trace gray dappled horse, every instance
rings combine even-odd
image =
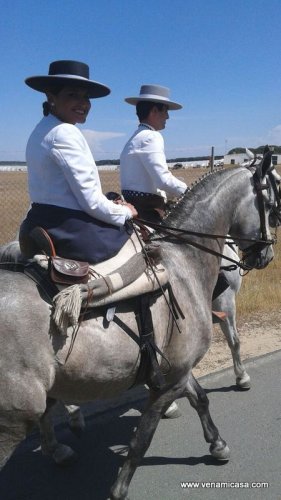
[[[70,356],[65,364],[71,341],[71,334],[66,338],[57,331],[51,317],[51,307],[43,298],[42,290],[22,273],[8,270],[4,266],[0,273],[0,328],[1,350],[0,379],[0,465],[4,465],[13,451],[36,422],[44,428],[44,423],[49,417],[48,398],[79,403],[85,401],[115,397],[133,385],[137,374],[139,363],[139,347],[136,320],[130,302],[118,304],[114,320],[105,327],[103,315],[97,310],[82,322]],[[125,499],[134,471],[148,448],[162,414],[175,399],[185,395],[198,413],[206,440],[210,445],[210,452],[216,458],[224,460],[229,458],[229,450],[210,417],[208,398],[192,374],[192,368],[202,359],[210,344],[212,333],[212,317],[211,310],[212,294],[218,275],[221,258],[215,254],[223,251],[224,239],[181,235],[181,239],[159,232],[163,254],[163,263],[168,270],[172,287],[186,318],[178,320],[180,333],[162,295],[154,299],[151,307],[156,343],[170,363],[168,368],[165,359],[160,357],[160,364],[165,376],[165,386],[160,390],[150,389],[149,401],[130,444],[128,455],[110,494],[110,499]],[[166,220],[166,224],[182,230],[186,229],[211,234],[230,235],[244,252],[244,263],[250,267],[263,268],[271,261],[273,255],[268,224],[269,208],[267,204],[268,188],[263,185],[270,162],[264,161],[255,173],[246,169],[236,168],[217,172],[201,180],[182,199]],[[211,254],[195,248],[194,244],[210,248]],[[139,382],[151,385],[151,380],[144,379]],[[185,238],[190,242],[187,246],[184,242]]]

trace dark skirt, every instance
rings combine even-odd
[[[20,229],[20,240],[25,238],[35,226],[39,226],[45,229],[50,236],[54,244],[57,255],[62,257],[92,263],[97,263],[110,258],[116,255],[129,238],[132,232],[127,224],[121,227],[116,226],[97,220],[84,212],[52,205],[33,203],[25,219],[22,223]]]

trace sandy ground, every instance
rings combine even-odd
[[[244,322],[238,319],[237,325],[240,337],[241,345],[240,351],[242,361],[261,355],[272,352],[281,348],[281,333],[280,329],[281,319],[281,311],[265,314],[255,314]],[[227,367],[232,366],[232,357],[227,343],[223,334],[218,325],[214,325],[214,334],[211,346],[208,352],[199,364],[194,370],[194,375],[198,377]]]

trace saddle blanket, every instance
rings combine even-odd
[[[87,285],[74,285],[80,286],[81,290],[85,290],[87,286],[91,287],[91,283],[97,279],[103,278],[110,275],[110,280],[116,285],[115,290],[109,295],[98,297],[92,296],[90,302],[86,307],[99,307],[128,299],[145,293],[154,291],[165,285],[169,280],[168,272],[161,263],[153,266],[153,270],[148,266],[145,270],[136,280],[122,288],[122,279],[117,270],[125,265],[132,257],[142,252],[142,247],[137,236],[133,233],[130,238],[121,249],[116,256],[97,264],[89,266],[91,271],[89,280]],[[32,259],[43,268],[48,269],[48,258],[44,255],[36,255]],[[68,285],[56,284],[59,291],[63,291],[70,287]]]

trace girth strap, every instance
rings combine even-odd
[[[140,296],[136,300],[135,314],[139,332],[141,357],[140,364],[134,386],[135,385],[146,382],[152,389],[157,391],[162,389],[165,385],[165,379],[158,362],[156,353],[158,353],[167,363],[170,368],[170,363],[161,351],[157,346],[154,339],[154,334],[152,318],[150,307],[150,302],[151,294],[145,294]]]

